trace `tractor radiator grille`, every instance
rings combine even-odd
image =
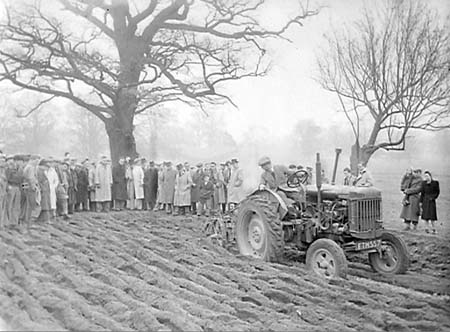
[[[382,219],[382,209],[381,198],[373,198],[369,199],[365,199],[349,200],[349,217],[350,231],[361,233],[366,232],[372,231],[381,227],[381,223],[379,223]]]

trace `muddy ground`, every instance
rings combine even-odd
[[[450,243],[444,236],[409,232],[401,232],[411,251],[413,264],[407,274],[388,279],[372,273],[364,257],[355,257],[350,265],[351,275],[345,280],[324,281],[310,274],[305,270],[301,255],[288,251],[285,264],[271,264],[240,257],[215,244],[201,232],[202,221],[196,218],[173,217],[151,212],[117,212],[109,214],[80,213],[68,221],[59,220],[51,225],[34,224],[29,233],[20,233],[14,230],[0,231],[0,316],[12,330],[66,330],[238,331],[450,331]]]

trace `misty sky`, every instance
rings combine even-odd
[[[344,115],[337,112],[339,105],[334,95],[322,89],[314,79],[316,72],[315,54],[325,45],[324,34],[336,29],[342,28],[344,24],[349,24],[360,16],[364,4],[373,9],[375,1],[353,0],[321,0],[314,2],[324,6],[319,14],[306,20],[303,27],[294,26],[290,29],[287,35],[293,42],[273,41],[267,46],[272,62],[272,68],[267,76],[249,79],[231,83],[225,89],[238,106],[238,110],[229,105],[223,107],[220,116],[224,121],[226,127],[238,143],[242,143],[243,138],[250,128],[255,128],[255,134],[264,135],[268,140],[272,137],[279,137],[292,130],[294,125],[301,119],[314,119],[325,128],[338,124],[348,127],[348,134],[352,135]],[[267,13],[267,20],[274,25],[281,24],[290,13],[283,0],[271,0],[272,6]],[[430,7],[436,9],[444,18],[450,14],[450,0],[426,0]],[[180,109],[179,118],[183,119],[192,116],[192,110]],[[52,1],[46,1],[41,4],[51,6]],[[4,4],[7,0],[0,0]],[[314,6],[313,0],[310,6]],[[65,106],[65,102],[60,103]]]
[[[325,126],[335,123],[347,124],[344,114],[337,112],[339,105],[334,95],[322,89],[313,78],[316,74],[315,54],[325,43],[324,34],[330,32],[334,28],[340,29],[345,24],[359,18],[365,3],[370,9],[377,1],[349,0],[324,0],[319,2],[326,6],[321,10],[320,14],[305,21],[304,27],[294,27],[289,32],[289,37],[293,40],[292,44],[284,42],[277,43],[281,48],[272,51],[274,67],[267,77],[242,81],[236,84],[237,89],[231,94],[241,110],[228,115],[228,121],[229,129],[238,139],[245,128],[255,124],[267,128],[271,135],[278,135],[281,129],[288,130],[300,119],[313,118]],[[450,0],[426,0],[430,7],[436,9],[444,18],[450,14]]]

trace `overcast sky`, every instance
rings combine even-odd
[[[301,119],[312,118],[325,127],[337,124],[348,126],[344,115],[337,112],[339,106],[334,95],[322,89],[314,79],[316,72],[315,55],[325,43],[324,35],[334,29],[340,29],[344,24],[352,22],[360,17],[364,4],[371,8],[379,1],[350,0],[315,0],[315,4],[320,4],[324,6],[318,15],[305,20],[303,27],[294,26],[288,32],[288,36],[293,42],[276,41],[269,44],[269,54],[272,59],[272,69],[267,76],[242,80],[227,86],[229,92],[238,109],[229,106],[222,108],[223,119],[228,130],[238,142],[242,140],[244,134],[251,128],[262,128],[267,137],[280,136],[292,130],[293,126]],[[267,14],[267,21],[275,25],[285,19],[287,15],[294,13],[285,5],[288,1],[267,0],[273,4]],[[435,8],[444,18],[450,14],[450,0],[426,0],[430,7]],[[184,117],[192,112],[180,112],[180,117]],[[46,1],[41,4],[50,5],[53,1]],[[3,4],[7,0],[0,0]],[[313,0],[310,6],[314,6]]]
[[[289,37],[293,40],[293,44],[285,43],[276,43],[283,46],[276,50],[272,50],[273,68],[267,77],[252,79],[239,82],[232,94],[235,101],[239,107],[239,111],[233,112],[226,117],[229,130],[237,139],[241,138],[240,134],[253,125],[265,127],[270,135],[278,135],[283,131],[290,130],[298,120],[306,118],[313,118],[325,126],[335,123],[341,123],[347,125],[345,117],[342,113],[338,113],[339,105],[334,95],[322,89],[313,78],[316,73],[315,54],[325,42],[323,35],[352,21],[358,19],[365,3],[370,9],[378,1],[350,0],[324,0],[320,2],[325,5],[320,14],[305,21],[304,27],[294,27],[289,32]],[[435,8],[445,17],[450,14],[450,0],[426,0],[430,7]],[[277,10],[281,11],[283,6],[277,6]]]

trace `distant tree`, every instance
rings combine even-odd
[[[5,150],[9,153],[29,153],[46,155],[52,152],[51,142],[53,141],[55,132],[54,130],[55,124],[55,120],[51,111],[42,109],[26,117],[22,117],[15,108],[5,107],[0,114],[0,141],[5,146]]]
[[[426,2],[401,0],[383,2],[385,5],[370,13],[366,8],[363,18],[353,24],[347,30],[328,36],[328,48],[318,56],[319,81],[323,88],[336,94],[339,100],[342,110],[350,123],[355,137],[351,160],[353,170],[358,162],[367,163],[373,154],[379,149],[394,150],[404,150],[407,136],[412,129],[437,130],[450,127],[450,27],[426,6]],[[362,136],[362,129],[370,123],[368,137]]]
[[[101,121],[91,113],[83,109],[79,108],[73,111],[69,115],[71,120],[68,132],[71,138],[71,146],[68,147],[72,154],[82,158],[87,157],[91,159],[97,160],[100,154],[105,154],[108,149],[108,144],[104,127]]]
[[[284,33],[293,25],[301,25],[305,18],[317,14],[301,4],[290,17],[273,29],[269,17],[262,19],[268,0],[157,0],[139,1],[117,0],[59,0],[40,2],[21,8],[16,2],[8,8],[8,19],[0,25],[0,80],[6,80],[19,87],[39,93],[47,97],[30,109],[37,109],[52,98],[65,98],[86,109],[104,122],[108,136],[113,161],[124,155],[133,156],[137,154],[134,133],[134,117],[159,104],[174,101],[181,101],[198,106],[229,101],[228,97],[220,92],[221,85],[228,81],[266,74],[268,66],[263,41],[268,38],[283,38]]]

